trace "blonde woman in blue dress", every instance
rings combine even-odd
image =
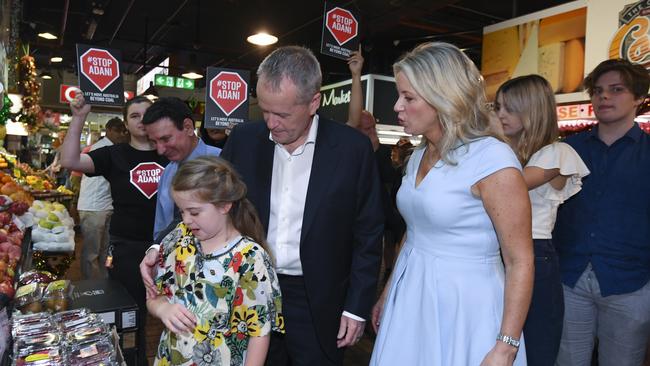
[[[499,87],[496,94],[495,110],[510,145],[524,167],[523,174],[528,187],[532,208],[532,230],[535,258],[535,277],[532,301],[524,328],[524,333],[527,343],[527,357],[529,366],[546,366],[555,364],[559,349],[563,325],[564,305],[563,290],[558,259],[552,240],[552,233],[560,204],[581,190],[583,177],[589,174],[589,170],[578,154],[570,145],[558,141],[558,129],[555,97],[549,82],[539,75],[527,75],[511,79]]]
[[[399,97],[394,108],[406,133],[423,136],[423,144],[414,151],[409,161],[397,199],[398,207],[407,224],[405,239],[391,278],[374,308],[372,316],[373,325],[379,328],[370,365],[468,365],[527,365],[522,330],[531,297],[533,278],[533,254],[531,232],[530,202],[517,157],[507,144],[491,135],[482,78],[471,60],[456,47],[445,43],[427,43],[417,47],[393,65]]]

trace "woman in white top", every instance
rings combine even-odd
[[[524,328],[528,365],[553,365],[557,356],[562,330],[564,308],[563,293],[557,256],[551,238],[559,205],[581,189],[581,179],[590,172],[576,152],[567,144],[558,141],[558,130],[555,99],[550,84],[540,75],[527,75],[509,80],[498,89],[495,105],[495,110],[511,146],[524,168],[524,178],[528,186],[532,209],[532,227],[535,255],[535,277],[532,300]]]

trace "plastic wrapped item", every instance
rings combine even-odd
[[[56,276],[51,273],[47,271],[34,270],[30,270],[20,275],[18,282],[18,286],[22,286],[27,285],[33,283],[38,283],[47,285],[51,282],[56,280]]]
[[[41,301],[42,297],[43,288],[36,283],[32,283],[20,287],[17,289],[15,297],[15,307],[23,314],[28,314],[41,312],[43,309]]]
[[[108,328],[105,324],[101,323],[96,323],[86,326],[77,328],[70,331],[65,334],[66,340],[69,344],[90,342],[97,341],[110,338],[110,333]]]
[[[27,349],[27,348],[34,349],[39,349],[45,347],[58,346],[62,346],[62,337],[59,331],[53,331],[52,332],[40,333],[30,335],[26,335],[22,336],[16,338],[14,344],[14,353],[16,353],[20,350]]]
[[[108,365],[112,365],[116,364],[115,351],[110,338],[107,338],[99,340],[73,344],[69,346],[68,359],[70,366]]]
[[[57,312],[68,310],[68,306],[72,299],[72,294],[73,286],[69,280],[58,280],[50,283],[45,290],[43,297],[43,303],[45,304],[45,308],[50,311]]]
[[[58,330],[58,328],[52,321],[49,317],[38,318],[36,317],[21,321],[14,319],[18,317],[14,317],[12,328],[12,335],[15,341],[16,340],[23,337],[54,332]],[[34,314],[32,315],[40,317],[43,313]]]
[[[47,347],[18,349],[14,356],[12,365],[17,366],[61,366],[65,365],[66,354],[64,348],[60,346],[49,346]]]
[[[79,329],[91,327],[104,324],[101,318],[100,318],[95,314],[87,314],[87,315],[75,317],[70,317],[66,320],[59,323],[64,334],[68,334],[73,332]]]
[[[91,314],[89,310],[85,308],[76,309],[65,311],[60,312],[53,315],[52,318],[57,324],[60,324],[62,329],[65,330],[66,326],[69,322],[74,322],[87,317]]]

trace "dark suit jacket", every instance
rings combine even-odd
[[[303,219],[300,247],[300,255],[307,295],[320,343],[324,350],[332,356],[336,351],[336,338],[343,310],[369,320],[370,310],[375,300],[376,286],[381,257],[381,238],[383,230],[383,218],[378,171],[369,139],[354,129],[339,123],[320,118]],[[256,207],[262,222],[268,232],[274,144],[269,138],[269,131],[264,122],[239,124],[231,133],[221,156],[232,163],[248,186],[248,197]]]

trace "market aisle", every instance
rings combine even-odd
[[[366,366],[369,362],[374,340],[374,336],[372,337],[366,332],[360,342],[355,346],[351,348],[346,352],[345,361],[345,366]],[[164,326],[157,318],[149,316],[147,320],[148,324],[147,329],[147,355],[149,360],[149,364],[153,366],[153,361],[156,348],[158,344],[159,338]],[[79,261],[75,260],[72,263],[65,277],[73,281],[81,280],[81,274]],[[80,258],[81,247],[82,243],[82,236],[77,232],[75,239],[75,258]]]

